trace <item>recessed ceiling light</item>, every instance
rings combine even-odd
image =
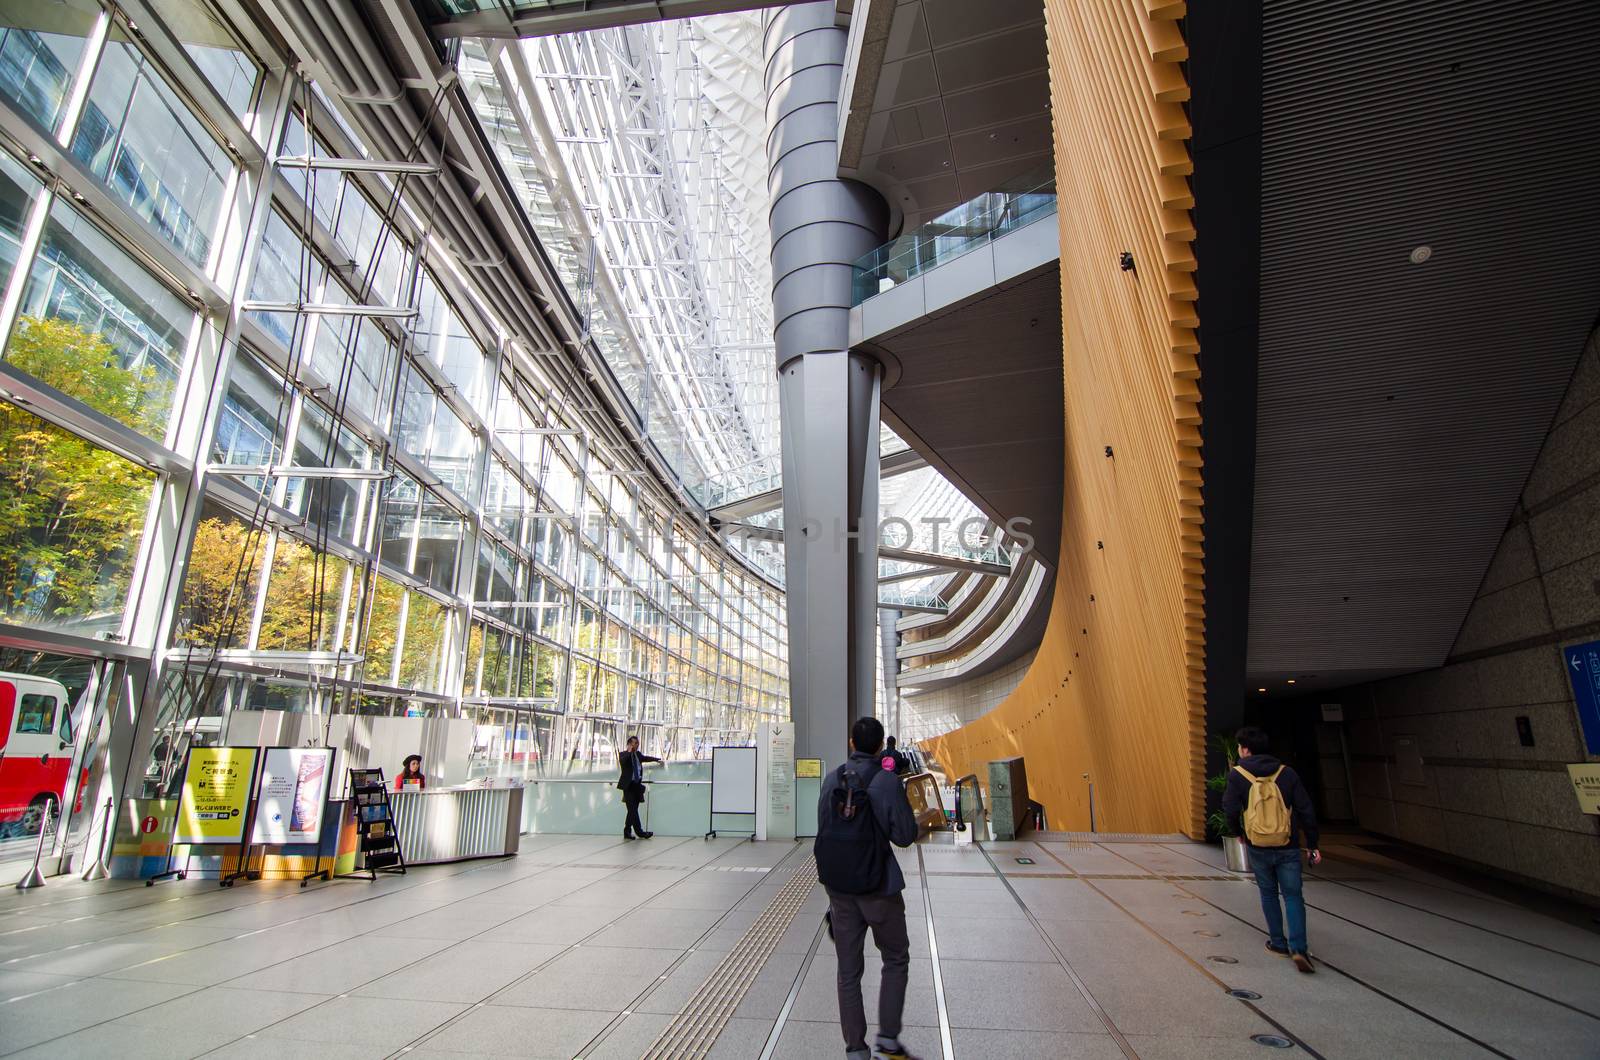
[[[1264,687],[1260,687],[1262,688],[1258,688],[1258,692],[1260,693],[1264,693],[1268,690]]]
[[[1421,245],[1412,250],[1409,256],[1411,263],[1420,265],[1426,262],[1431,258],[1432,252],[1431,246],[1425,245]]]
[[[1292,685],[1296,683],[1296,679],[1288,679],[1286,684]]]

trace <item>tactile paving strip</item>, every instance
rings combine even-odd
[[[778,892],[764,912],[731,949],[644,1054],[643,1060],[700,1060],[708,1054],[735,1009],[816,885],[815,860],[809,856]]]

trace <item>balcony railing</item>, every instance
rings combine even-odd
[[[978,196],[859,258],[854,268],[852,305],[857,305],[874,296],[1056,211],[1054,169],[1017,178],[1002,188]]]

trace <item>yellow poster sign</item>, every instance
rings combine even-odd
[[[223,844],[241,844],[245,833],[246,813],[249,807],[258,749],[251,747],[195,747],[189,751],[179,803],[174,845]]]
[[[1567,766],[1582,813],[1600,816],[1600,762],[1587,764],[1571,764]]]
[[[795,760],[795,777],[801,779],[820,779],[822,775],[822,760],[814,758],[800,758]]]

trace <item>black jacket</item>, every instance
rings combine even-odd
[[[638,760],[637,770],[642,779],[644,763],[658,763],[662,759],[639,752],[625,751],[619,752],[620,773],[617,788],[623,792],[624,802],[637,802],[645,800],[645,787],[642,780],[635,781],[635,759]]]
[[[847,765],[855,771],[864,785],[878,826],[878,836],[885,846],[892,842],[895,846],[906,847],[916,841],[919,829],[901,780],[893,773],[882,769],[883,753],[871,755],[852,751]],[[818,832],[823,831],[823,825],[834,813],[831,796],[845,766],[841,766],[823,783],[818,808]],[[899,894],[906,886],[903,873],[891,849],[881,895]]]
[[[1296,772],[1286,765],[1276,781],[1291,815],[1291,830],[1287,847],[1318,848],[1319,832],[1315,811],[1307,789]],[[1248,841],[1244,831],[1242,817],[1248,802],[1251,782],[1230,768],[1222,802],[1222,809],[1233,832]],[[1281,767],[1279,760],[1269,754],[1258,754],[1240,759],[1239,765],[1257,777],[1269,776]]]

